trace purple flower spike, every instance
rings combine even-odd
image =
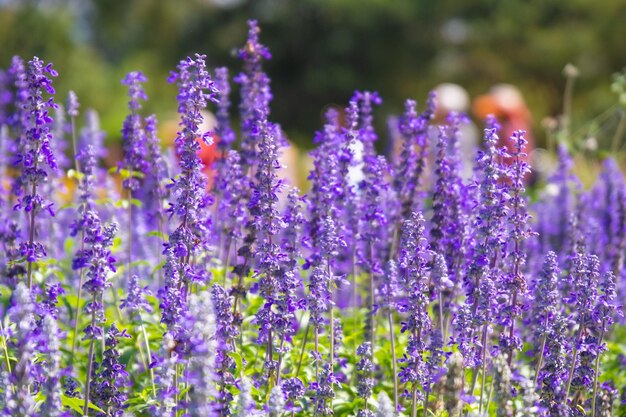
[[[122,129],[122,145],[124,152],[124,158],[122,162],[122,167],[128,171],[123,180],[123,186],[132,191],[138,190],[140,182],[136,175],[143,175],[148,166],[146,159],[146,133],[142,125],[142,116],[136,112],[142,108],[140,100],[147,100],[147,96],[144,91],[142,84],[148,80],[141,72],[130,72],[122,81],[123,84],[128,86],[128,92],[129,100],[128,105],[130,113],[124,121]]]
[[[127,309],[134,314],[144,311],[149,313],[152,312],[152,308],[145,298],[146,295],[151,295],[151,292],[147,286],[141,287],[139,284],[139,279],[136,275],[132,275],[128,285],[127,298],[122,300],[121,299],[120,308]]]
[[[128,379],[129,375],[124,366],[120,361],[120,353],[117,347],[121,338],[130,338],[125,329],[121,331],[113,324],[106,333],[106,340],[102,363],[95,364],[94,375],[91,381],[91,402],[95,404],[102,409],[107,410],[107,415],[117,417],[122,417],[125,409],[124,403],[128,398],[128,394],[124,392],[125,388],[128,384]]]
[[[236,140],[236,136],[230,124],[230,114],[229,110],[230,104],[229,98],[230,92],[229,76],[228,69],[225,67],[215,68],[215,87],[218,92],[217,94],[218,100],[218,108],[216,113],[217,125],[215,131],[216,134],[219,139],[218,147],[222,152],[226,152],[230,150]]]
[[[66,107],[68,116],[73,117],[78,117],[79,111],[79,107],[80,107],[77,96],[75,92],[70,90],[68,93],[67,101],[67,105]]]
[[[241,102],[240,107],[242,138],[241,147],[242,165],[245,171],[256,164],[257,153],[256,146],[261,133],[258,127],[260,117],[269,117],[269,104],[272,98],[269,79],[262,69],[262,61],[270,59],[271,55],[268,49],[258,41],[260,30],[255,20],[251,20],[247,22],[249,27],[247,43],[239,52],[238,57],[243,61],[244,70],[233,80],[241,85]]]

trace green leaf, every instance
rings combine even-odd
[[[148,232],[146,235],[150,237],[158,237],[164,240],[167,240],[168,236],[164,233],[157,231],[150,231],[152,232]]]
[[[75,239],[73,238],[69,237],[65,239],[64,244],[64,253],[69,256],[73,254],[74,252],[74,245]]]
[[[84,400],[77,397],[69,397],[63,394],[61,396],[62,405],[65,407],[68,407],[75,411],[81,415],[83,414]],[[104,411],[90,402],[88,405],[89,408],[102,413],[106,413]]]
[[[239,353],[235,352],[231,352],[230,354],[229,352],[229,356],[235,361],[237,369],[238,370],[240,374],[243,370],[243,361],[242,357]]]
[[[69,169],[66,174],[68,178],[74,178],[80,181],[84,176],[84,174],[80,172],[73,169]]]

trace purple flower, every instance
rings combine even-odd
[[[566,339],[566,323],[563,317],[558,312],[550,324],[545,353],[544,364],[539,375],[540,395],[540,404],[544,411],[541,416],[565,416],[569,415],[569,409],[566,403],[567,394],[565,385],[568,377],[566,354],[568,347]]]
[[[189,391],[189,401],[186,405],[190,417],[203,417],[215,415],[215,399],[217,395],[214,387],[215,379],[215,361],[217,344],[215,339],[216,333],[216,323],[211,302],[210,295],[207,291],[202,291],[197,294],[190,295],[189,299],[188,312],[184,319],[187,339],[184,345],[186,346],[185,358],[188,362],[186,380],[186,385],[195,387]]]
[[[311,154],[314,159],[314,167],[308,176],[311,183],[311,190],[307,198],[310,215],[310,220],[308,224],[308,232],[312,254],[306,265],[306,269],[311,264],[319,263],[321,258],[330,259],[336,258],[339,253],[339,249],[345,245],[342,235],[341,225],[339,224],[341,212],[338,203],[343,197],[345,192],[339,158],[339,142],[338,138],[339,134],[337,122],[334,113],[330,113],[326,115],[328,120],[323,132],[317,132],[317,139],[320,143],[319,147]],[[334,266],[335,261],[330,264]]]
[[[426,387],[427,379],[427,372],[423,354],[426,350],[426,335],[431,331],[431,319],[428,313],[429,296],[428,281],[428,257],[430,256],[424,236],[424,219],[421,213],[413,213],[412,217],[404,221],[401,236],[398,254],[398,263],[402,285],[406,298],[403,304],[399,305],[399,310],[406,313],[407,317],[401,324],[401,332],[409,332],[409,338],[404,357],[399,361],[404,364],[398,376],[402,382],[410,384],[412,395],[419,400],[423,398],[417,387]]]
[[[424,112],[418,115],[416,109],[417,103],[413,100],[406,100],[405,105],[405,111],[398,121],[398,129],[402,138],[402,147],[397,161],[394,165],[394,176],[393,187],[400,201],[400,215],[402,220],[408,218],[415,209],[417,193],[423,179],[427,157],[428,135],[428,124],[434,115],[435,105],[435,93],[431,92],[427,101],[427,107]]]
[[[115,271],[115,261],[109,249],[113,243],[113,239],[117,231],[117,224],[103,225],[96,211],[88,210],[81,219],[80,228],[83,232],[82,248],[77,251],[72,262],[72,268],[76,270],[86,268],[85,276],[86,280],[82,288],[92,295],[92,300],[86,305],[86,312],[93,317],[92,323],[84,329],[85,339],[97,339],[101,334],[102,330],[100,326],[104,321],[104,312],[101,297],[104,291],[111,286],[109,274]]]
[[[215,133],[219,139],[218,147],[223,153],[229,151],[236,140],[236,136],[230,124],[230,115],[229,111],[230,103],[229,99],[230,89],[228,68],[225,67],[215,68],[215,87],[217,91],[218,105],[216,114],[217,124],[215,129]]]
[[[171,200],[168,212],[171,217],[175,215],[181,218],[182,222],[177,231],[170,236],[169,247],[185,246],[184,250],[188,253],[194,252],[199,246],[195,241],[206,234],[206,220],[202,212],[211,202],[205,191],[207,179],[202,172],[202,162],[197,154],[200,148],[197,138],[201,138],[208,142],[210,138],[209,132],[201,132],[201,126],[204,120],[200,110],[206,108],[208,100],[215,100],[215,92],[213,83],[205,67],[205,56],[196,54],[195,59],[189,57],[178,64],[178,72],[173,72],[169,78],[168,82],[177,82],[179,90],[178,97],[179,104],[178,109],[182,119],[181,124],[182,129],[176,139],[177,153],[180,160],[180,175],[172,181],[170,186]],[[173,238],[187,236],[186,240],[173,240]]]
[[[284,394],[280,385],[275,385],[272,389],[270,393],[267,406],[267,410],[270,417],[279,417],[283,413],[285,406],[285,398]]]
[[[338,382],[332,370],[331,365],[327,363],[320,368],[320,371],[316,382],[311,382],[309,389],[313,391],[312,401],[315,412],[320,415],[332,415],[333,411],[330,405],[332,401],[335,397],[334,386]]]
[[[307,298],[307,306],[311,315],[310,319],[316,331],[320,331],[327,323],[325,315],[335,303],[331,299],[330,284],[332,281],[332,277],[329,273],[326,265],[322,263],[313,268],[309,276],[309,292]]]
[[[80,107],[76,93],[74,91],[70,90],[68,93],[67,102],[66,109],[67,107],[67,114],[71,117],[73,118],[78,117],[79,111],[79,107]]]
[[[278,316],[274,326],[279,340],[291,341],[291,337],[294,332],[295,314],[297,310],[304,308],[304,300],[300,299],[299,295],[302,288],[302,279],[300,275],[301,242],[304,219],[302,212],[302,199],[299,194],[299,190],[295,187],[290,189],[287,195],[287,204],[282,219],[285,226],[281,241],[281,249],[283,254],[279,274],[282,275],[279,281],[279,292],[276,304]]]
[[[128,379],[129,375],[124,366],[120,361],[120,353],[117,347],[121,338],[130,338],[125,329],[121,331],[113,323],[106,334],[106,347],[103,353],[103,359],[101,363],[94,363],[93,376],[91,380],[91,393],[90,400],[101,409],[106,410],[106,413],[97,413],[96,417],[123,417],[125,406],[124,404],[129,395],[124,392],[124,388],[128,385]]]
[[[525,147],[527,143],[524,137],[525,131],[515,131],[510,139],[513,144],[510,156],[513,160],[506,169],[505,173],[509,180],[508,189],[509,241],[508,256],[510,260],[507,273],[502,276],[499,291],[499,307],[495,317],[498,323],[508,328],[508,334],[501,334],[499,344],[502,349],[512,355],[515,350],[521,349],[522,342],[514,331],[514,326],[517,319],[521,314],[523,307],[521,300],[525,297],[527,289],[526,279],[523,274],[523,268],[526,262],[527,255],[524,249],[524,244],[527,239],[534,235],[529,223],[531,217],[526,208],[526,204],[524,182],[531,170],[526,161]]]
[[[255,107],[255,129],[257,141],[258,155],[255,178],[252,184],[252,194],[248,203],[249,212],[252,217],[252,225],[254,229],[256,250],[254,255],[256,263],[255,274],[258,278],[258,291],[265,301],[256,314],[255,321],[259,327],[259,341],[267,344],[268,357],[267,368],[270,373],[276,365],[272,359],[273,341],[273,332],[278,320],[278,316],[272,307],[279,298],[282,260],[285,256],[278,243],[276,237],[285,225],[278,211],[278,197],[283,188],[283,180],[278,177],[277,173],[281,166],[278,159],[280,143],[280,130],[278,126],[268,121],[268,108],[264,106]]]
[[[296,411],[295,403],[304,397],[306,391],[303,383],[299,378],[293,377],[295,378],[289,378],[282,380],[281,385],[282,390],[287,400],[287,409],[291,411],[291,410]]]
[[[374,415],[369,411],[368,404],[369,400],[373,393],[373,389],[375,385],[375,381],[373,377],[374,365],[372,361],[373,354],[371,342],[364,342],[357,348],[356,353],[359,357],[359,360],[356,365],[356,371],[358,376],[357,389],[357,395],[365,401],[365,410],[360,410],[365,412],[365,415]]]
[[[434,251],[444,256],[450,276],[451,281],[458,287],[466,268],[472,244],[472,238],[469,232],[470,211],[468,202],[469,198],[468,191],[460,176],[459,167],[459,132],[461,123],[466,122],[466,117],[460,114],[450,113],[448,117],[448,125],[438,127],[440,131],[437,144],[437,155],[435,165],[436,179],[432,199],[432,215],[430,233],[430,245]],[[452,298],[457,294],[451,294],[445,299]]]
[[[399,273],[397,264],[394,260],[390,260],[386,264],[384,276],[379,287],[380,307],[387,309],[390,311],[396,311],[397,302],[401,292],[401,288],[399,280]]]
[[[230,264],[230,256],[232,249],[237,247],[238,242],[242,239],[243,235],[242,230],[242,225],[245,224],[247,213],[245,200],[249,191],[249,181],[244,175],[241,165],[241,158],[239,153],[235,150],[229,150],[226,158],[221,164],[221,174],[217,180],[216,191],[221,197],[217,203],[218,209],[216,214],[218,227],[224,241],[225,264]]]
[[[215,283],[211,288],[211,298],[216,320],[217,353],[215,363],[216,372],[219,382],[220,389],[219,394],[219,411],[222,416],[230,415],[230,403],[234,398],[229,388],[235,383],[236,364],[230,353],[234,352],[233,345],[239,335],[239,328],[235,325],[231,298],[221,285]]]
[[[238,56],[243,62],[244,70],[233,80],[241,85],[241,99],[240,110],[242,139],[241,140],[241,149],[242,165],[245,171],[256,165],[256,158],[263,152],[257,152],[256,145],[259,141],[262,133],[259,127],[260,118],[266,118],[269,114],[269,104],[272,98],[269,79],[262,69],[262,61],[272,58],[268,48],[258,42],[260,30],[255,20],[248,20],[249,29],[247,42],[244,47],[239,50]]]
[[[181,116],[181,129],[176,139],[177,152],[180,162],[180,173],[170,184],[171,201],[168,211],[171,217],[177,215],[181,220],[181,224],[170,235],[169,240],[165,245],[166,263],[164,267],[165,286],[159,290],[162,312],[162,322],[167,324],[174,333],[178,332],[181,318],[186,308],[186,294],[188,286],[194,282],[202,282],[206,280],[204,272],[200,267],[192,264],[191,260],[205,245],[209,220],[205,209],[211,204],[211,199],[206,193],[206,178],[202,171],[202,163],[197,153],[200,149],[197,137],[207,141],[209,137],[209,132],[201,132],[202,116],[201,111],[206,107],[209,100],[214,100],[214,87],[205,66],[205,56],[196,54],[195,59],[189,57],[179,63],[177,72],[173,72],[167,81],[178,83],[178,109]]]
[[[28,99],[29,101],[29,86],[26,69],[23,59],[18,56],[14,56],[7,73],[15,88],[14,99],[14,112],[8,115],[8,124],[12,127],[18,141],[28,128],[29,108]],[[12,150],[17,151],[17,148]]]
[[[58,75],[52,68],[52,64],[45,64],[35,56],[29,63],[26,81],[28,85],[28,99],[26,107],[27,113],[23,132],[20,136],[17,158],[15,165],[21,171],[13,186],[13,192],[17,198],[14,210],[22,210],[30,215],[30,240],[21,243],[20,250],[28,264],[28,282],[31,286],[31,277],[32,263],[46,254],[42,244],[34,240],[35,232],[35,220],[37,213],[44,209],[53,217],[52,204],[40,193],[42,187],[47,181],[49,172],[57,169],[56,159],[52,151],[50,141],[52,137],[50,126],[53,121],[49,114],[49,110],[56,107],[52,97],[46,100],[44,94],[53,96],[55,92],[48,76],[54,77]]]
[[[37,416],[35,398],[30,390],[33,385],[35,349],[37,341],[34,336],[35,326],[34,317],[35,305],[30,291],[25,284],[19,282],[12,296],[12,302],[8,314],[12,322],[16,324],[14,349],[16,360],[9,378],[10,385],[5,386],[6,401],[2,416],[13,416],[26,417]]]
[[[576,202],[573,188],[579,184],[577,178],[572,173],[573,161],[565,145],[561,144],[557,147],[558,165],[554,173],[550,176],[542,198],[536,205],[536,211],[542,214],[536,220],[537,224],[536,228],[543,249],[541,253],[551,250],[558,254],[561,259],[564,255],[569,257],[568,248],[573,242],[566,241],[571,236],[570,227],[570,220]]]
[[[148,166],[145,157],[147,153],[146,146],[146,133],[142,125],[142,116],[136,112],[142,108],[140,100],[147,100],[147,97],[143,89],[142,84],[148,80],[140,71],[128,73],[122,81],[123,84],[128,86],[128,93],[129,99],[128,106],[131,112],[124,121],[122,129],[122,145],[124,152],[124,156],[121,166],[127,171],[123,177],[123,186],[131,191],[139,190],[140,182],[137,175],[143,175]]]
[[[548,252],[545,258],[543,269],[536,277],[533,281],[533,302],[530,316],[535,329],[534,333],[538,340],[547,336],[551,329],[551,323],[554,318],[560,311],[560,306],[559,281],[560,271],[557,264],[557,255],[553,252]]]
[[[105,133],[101,130],[99,117],[97,112],[92,109],[88,109],[85,113],[86,123],[79,136],[79,149],[83,149],[88,146],[92,146],[94,150],[94,154],[97,159],[107,157],[108,152],[104,144]]]
[[[254,412],[256,409],[256,403],[252,396],[252,385],[249,380],[244,378],[240,384],[240,392],[237,404],[235,417],[247,417],[255,415]]]
[[[122,309],[128,309],[131,314],[139,314],[143,311],[150,313],[152,312],[152,307],[145,298],[146,295],[151,295],[151,292],[147,286],[141,287],[139,283],[139,279],[137,275],[132,275],[128,284],[127,297],[121,300],[120,307]]]
[[[44,336],[47,356],[44,366],[46,380],[42,387],[42,392],[46,395],[46,399],[41,408],[41,414],[50,417],[56,417],[60,416],[63,409],[61,397],[61,389],[60,380],[61,372],[60,368],[61,356],[59,335],[59,331],[56,320],[53,316],[47,315],[43,318],[42,325],[42,335]]]
[[[168,166],[162,155],[161,143],[158,137],[157,126],[157,120],[155,115],[150,115],[145,120],[146,153],[145,158],[147,162],[144,173],[143,184],[140,196],[143,202],[143,213],[145,214],[148,225],[154,229],[158,229],[161,233],[165,233],[164,226],[163,200],[167,197],[167,190],[163,184],[168,178]]]
[[[505,154],[505,149],[496,149],[498,138],[497,132],[499,128],[494,118],[487,119],[487,126],[485,130],[485,149],[479,152],[476,162],[476,179],[473,184],[478,190],[478,197],[475,202],[476,216],[474,221],[475,245],[470,266],[466,270],[464,281],[466,299],[454,319],[459,347],[467,366],[474,367],[480,365],[482,356],[486,347],[476,337],[482,326],[482,339],[485,339],[494,317],[494,308],[496,300],[496,286],[501,275],[500,264],[507,235],[504,225],[504,220],[507,213],[507,203],[508,195],[503,188],[501,177],[503,173],[501,161]]]
[[[364,154],[366,157],[376,155],[374,145],[378,138],[373,126],[373,105],[382,105],[382,100],[377,92],[361,91],[356,91],[350,101],[358,104],[360,116],[359,133],[359,137],[364,147]]]

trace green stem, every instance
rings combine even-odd
[[[547,338],[545,334],[542,339],[540,354],[537,364],[535,372],[534,381],[533,385],[536,387],[539,373],[542,365],[545,346]]]
[[[483,398],[484,390],[486,374],[486,354],[487,348],[486,350],[487,334],[487,323],[483,327],[482,346],[483,344],[482,353],[482,367],[481,386],[480,391],[479,412],[479,416],[482,412]]]
[[[35,214],[37,207],[33,207],[30,212],[29,231],[29,248],[33,248],[34,238],[35,218]],[[32,289],[32,272],[33,262],[29,261],[27,263],[27,281],[29,290]],[[36,184],[33,184],[31,196],[35,196],[36,190]],[[37,164],[35,164],[35,169],[37,168]]]
[[[302,346],[299,358],[299,361],[296,370],[295,377],[298,377],[301,367],[303,360],[304,353],[306,344],[307,344],[310,326],[310,321],[308,321],[306,326],[305,335]]]
[[[8,353],[6,340],[4,335],[5,335],[4,327],[2,318],[0,318],[0,335],[2,343],[4,356],[5,358],[8,373],[11,374],[12,372],[10,361]]]
[[[394,385],[394,409],[397,410],[398,408],[398,382],[397,363],[397,359],[395,341],[395,337],[394,330],[392,313],[390,309],[388,311],[388,318],[390,337],[391,346],[392,354],[392,361]]]
[[[577,347],[581,339],[585,327],[581,325],[579,330],[579,334],[577,338],[577,342],[574,347],[572,358],[572,362],[566,387],[566,397],[568,399],[574,372],[576,366],[576,362],[578,353]],[[580,322],[584,324],[584,315]]]
[[[623,136],[626,129],[626,111],[622,110],[620,119],[619,123],[612,140],[611,152],[614,154],[620,149],[621,140]]]
[[[591,417],[595,417],[596,409],[596,405],[597,389],[599,372],[600,358],[599,353],[596,358],[595,368],[594,381],[594,385],[592,397],[592,403],[591,407],[592,409],[591,413]],[[599,339],[598,346],[601,346],[604,335],[604,331],[602,331]],[[603,328],[604,326],[604,320],[603,322]]]
[[[72,351],[71,360],[73,364],[75,355],[78,339],[78,330],[80,318],[80,306],[82,299],[82,291],[84,276],[84,268],[81,268],[79,275],[79,279],[78,294],[77,301],[75,307],[76,314],[74,328],[74,335],[72,343]],[[84,250],[84,229],[81,232],[81,254]]]
[[[156,390],[154,374],[154,370],[149,366],[152,362],[152,358],[151,351],[149,343],[149,339],[145,327],[144,322],[140,313],[138,313],[142,334],[145,342],[146,350],[148,358],[148,367],[150,375],[153,395],[156,399]]]
[[[93,336],[90,340],[90,342],[86,374],[85,393],[84,405],[83,412],[83,416],[88,417],[88,411],[90,392],[90,387],[92,368],[94,353],[94,340]],[[95,307],[92,312],[91,325],[95,327]],[[94,305],[96,300],[94,295]]]

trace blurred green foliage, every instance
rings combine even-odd
[[[270,47],[274,57],[265,67],[274,84],[273,116],[296,142],[306,146],[319,125],[324,107],[334,103],[344,106],[354,89],[378,90],[385,101],[380,115],[401,111],[403,99],[411,96],[423,101],[429,89],[442,82],[456,82],[467,88],[473,97],[486,91],[493,84],[506,81],[521,88],[533,113],[537,132],[544,116],[560,114],[564,81],[561,70],[569,61],[580,69],[573,102],[572,132],[584,134],[590,120],[618,103],[610,89],[611,75],[625,66],[626,3],[621,0],[552,0],[543,2],[480,0],[193,0],[177,1],[155,0],[0,0],[0,67],[7,67],[13,54],[29,57],[35,54],[54,63],[61,75],[56,84],[61,95],[73,88],[85,106],[100,110],[104,126],[113,140],[117,138],[125,112],[126,92],[119,82],[127,71],[141,69],[149,77],[147,109],[156,112],[162,119],[175,117],[175,90],[164,83],[168,73],[182,57],[194,52],[207,53],[210,66],[229,65],[232,75],[240,70],[232,52],[245,42],[247,18],[258,18],[262,28],[262,41]],[[607,119],[599,133],[601,146],[609,143],[618,121],[618,115]],[[385,118],[378,118],[382,130]]]

